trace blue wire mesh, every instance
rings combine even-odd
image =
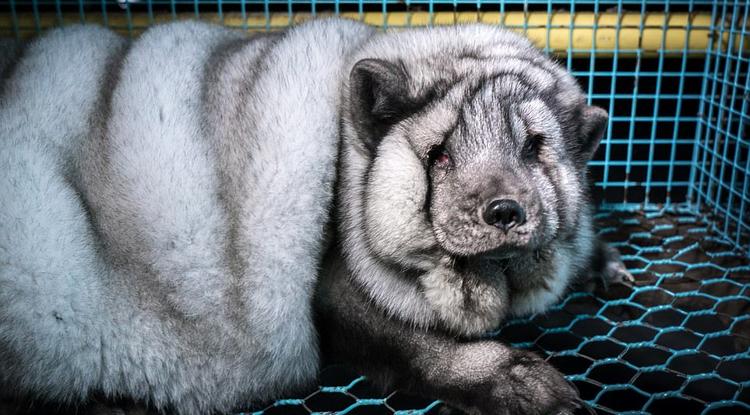
[[[633,286],[615,285],[608,291],[574,292],[546,314],[508,322],[493,335],[516,346],[533,349],[544,355],[577,385],[583,397],[598,413],[750,413],[750,151],[747,127],[750,122],[750,54],[749,1],[732,0],[618,0],[614,1],[580,0],[565,2],[545,0],[468,1],[462,0],[316,0],[303,2],[280,0],[148,0],[115,2],[103,0],[12,0],[0,8],[0,35],[23,38],[53,26],[79,22],[98,22],[133,37],[152,23],[187,18],[204,19],[247,30],[274,30],[298,22],[298,17],[345,13],[385,28],[487,18],[528,34],[577,77],[592,103],[608,110],[610,117],[607,134],[590,166],[598,206],[601,234],[619,248],[636,281]],[[338,368],[328,368],[321,374],[321,386],[302,396],[279,400],[256,413],[272,414],[315,413],[438,413],[442,404],[394,391],[384,394],[371,389],[366,379]],[[551,46],[555,29],[591,29],[592,41],[586,47],[574,46],[572,30],[564,47]],[[636,43],[627,43],[626,31],[637,29]],[[690,41],[693,36],[708,39],[698,48]],[[588,20],[578,19],[588,13],[594,16]]]
[[[696,206],[708,207],[714,214],[722,216],[715,224],[719,232],[733,240],[737,246],[747,245],[750,228],[750,182],[747,175],[750,170],[750,141],[746,127],[750,120],[748,104],[750,97],[750,57],[745,49],[748,45],[748,13],[750,9],[747,4],[723,4],[714,4],[712,12],[716,17],[714,27],[717,38],[722,39],[722,45],[711,45],[705,63],[703,90],[701,104],[702,115],[697,133],[694,154],[694,169],[690,189],[694,196]]]

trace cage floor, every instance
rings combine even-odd
[[[596,215],[602,236],[620,250],[636,281],[631,285],[619,284],[590,292],[574,292],[545,314],[507,323],[493,335],[516,346],[535,350],[565,374],[578,388],[581,395],[597,414],[632,412],[698,414],[750,413],[750,260],[711,231],[711,223],[703,216],[686,210],[650,212],[607,212]],[[322,371],[319,388],[303,396],[280,400],[256,414],[305,414],[319,412],[346,414],[437,414],[443,404],[395,392],[384,394],[374,391],[363,378],[337,367],[330,367]]]

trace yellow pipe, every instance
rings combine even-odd
[[[617,48],[619,55],[632,56],[639,52],[643,55],[652,55],[661,50],[668,54],[682,54],[685,49],[690,54],[704,54],[712,38],[710,30],[711,13],[668,13],[658,12],[642,14],[633,12],[614,13],[570,12],[560,11],[550,14],[543,12],[438,12],[431,14],[427,12],[390,12],[386,14],[377,12],[357,13],[344,12],[338,15],[382,28],[403,28],[413,26],[444,25],[478,22],[503,25],[513,30],[524,33],[540,48],[548,48],[555,53],[565,56],[571,49],[574,55],[589,55],[593,50],[599,56],[609,56]],[[107,25],[116,31],[128,35],[136,35],[154,23],[197,18],[194,13],[179,13],[173,16],[169,13],[155,13],[152,20],[146,12],[132,12],[129,17],[125,12],[108,12],[106,24],[102,13],[88,13],[82,21],[78,13],[63,13],[60,17],[53,13],[39,13],[37,20],[32,13],[17,13],[18,35],[22,37],[33,36],[38,31],[58,26],[85,22]],[[277,30],[300,23],[313,17],[310,13],[296,13],[291,16],[284,13],[271,13],[268,19],[261,13],[247,13],[244,18],[240,12],[230,12],[221,17],[216,13],[200,13],[198,19],[253,31]],[[14,36],[12,15],[3,12],[0,16],[0,36]],[[729,35],[715,41],[713,49],[727,50]],[[734,44],[737,51],[741,35],[737,35]],[[750,49],[750,39],[745,39],[744,49]],[[318,13],[317,17],[329,16],[324,13]]]

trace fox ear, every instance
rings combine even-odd
[[[376,147],[389,128],[410,114],[409,85],[409,76],[405,68],[400,62],[396,63],[378,59],[364,59],[355,64],[350,75],[350,97],[352,117],[359,134],[365,141],[365,145],[371,150]]]
[[[579,155],[580,159],[584,164],[592,158],[606,130],[608,115],[604,109],[593,106],[585,106],[581,114],[581,126],[579,136]]]

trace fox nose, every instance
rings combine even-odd
[[[483,213],[483,219],[488,225],[492,225],[501,229],[505,232],[512,227],[522,225],[525,221],[525,213],[521,206],[516,201],[509,199],[497,199],[490,202],[485,209]]]

